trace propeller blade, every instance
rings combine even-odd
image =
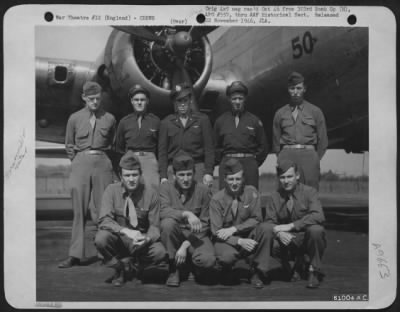
[[[114,26],[112,27],[116,29],[129,34],[133,36],[138,39],[143,39],[149,41],[153,41],[159,44],[164,45],[165,45],[166,41],[166,38],[158,36],[153,33],[144,27],[130,26]]]
[[[219,27],[217,26],[192,26],[189,30],[189,34],[194,38],[198,38],[206,35]]]
[[[176,85],[185,83],[188,85],[192,86],[192,81],[188,72],[185,67],[182,59],[178,58],[177,58],[175,62],[176,67],[173,71],[172,76],[171,83],[172,81],[172,86],[174,89]]]

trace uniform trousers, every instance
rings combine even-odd
[[[243,167],[243,174],[245,181],[245,185],[252,185],[257,189],[258,189],[259,181],[259,174],[258,165],[257,161],[255,157],[242,157],[240,158],[236,158],[239,160]],[[221,161],[221,162],[219,166],[219,189],[223,189],[224,187],[224,177],[225,179],[224,163],[231,157],[228,157],[224,156]]]
[[[239,245],[233,246],[225,242],[215,242],[214,246],[218,264],[223,268],[230,268],[234,267],[236,263],[243,259],[248,259],[250,263],[250,266],[255,268],[260,272],[265,274],[268,270],[268,259],[270,255],[267,248],[268,238],[268,223],[260,223],[247,235],[240,235],[241,238],[249,238],[254,240],[258,242],[258,243],[252,252],[248,252]]]
[[[199,183],[203,183],[204,169],[204,163],[202,162],[198,163],[195,163],[195,167],[194,180],[198,182]],[[167,173],[168,175],[168,179],[169,181],[173,181],[173,174],[174,174],[172,165],[170,165],[169,164]]]
[[[106,154],[97,155],[81,152],[76,154],[72,161],[70,178],[69,182],[70,186],[73,211],[74,214],[72,228],[72,234],[69,252],[69,256],[81,259],[85,256],[85,227],[91,193],[94,207],[94,211],[91,211],[92,220],[96,223],[100,212],[102,195],[106,187],[113,182],[113,170],[111,162]]]
[[[181,228],[180,224],[175,220],[171,218],[166,218],[161,221],[161,238],[162,242],[166,248],[170,261],[174,261],[176,253],[179,248],[184,241],[187,240],[192,244],[188,249],[188,253],[191,255],[191,259],[194,266],[194,274],[199,274],[205,270],[212,269],[215,265],[215,255],[213,245],[208,237],[198,238],[192,234],[190,230]]]
[[[144,155],[140,155],[140,153],[135,153],[135,154],[138,158],[141,165],[144,182],[148,185],[150,185],[157,189],[158,189],[160,181],[159,169],[158,162],[154,153],[152,152],[145,152]]]
[[[125,235],[111,232],[106,230],[99,230],[96,235],[95,240],[95,244],[98,251],[104,258],[105,264],[113,258],[120,259],[124,257],[133,257],[138,261],[140,265],[147,266],[160,263],[166,260],[166,256],[167,254],[165,249],[161,242],[155,242],[143,247],[140,247],[133,245],[133,241]]]
[[[270,253],[270,257],[268,257],[267,262],[268,271],[282,267],[291,260],[302,260],[306,257],[305,262],[310,263],[315,271],[321,271],[322,265],[322,257],[327,244],[326,240],[324,227],[320,225],[311,225],[306,227],[305,231],[297,232],[292,232],[290,233],[296,236],[289,245],[285,246],[274,236],[273,229],[275,224],[268,223],[267,231],[266,248]]]
[[[318,155],[316,151],[311,149],[297,149],[285,148],[280,151],[278,158],[278,162],[282,160],[291,160],[297,164],[300,175],[300,182],[307,185],[311,186],[318,190],[319,189],[320,169],[320,160]]]

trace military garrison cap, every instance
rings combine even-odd
[[[189,85],[185,83],[176,85],[173,90],[171,90],[170,96],[171,100],[175,100],[180,99],[188,95],[193,93],[192,87]]]
[[[241,162],[237,159],[233,158],[230,158],[225,162],[224,167],[225,175],[230,175],[235,174],[243,169]]]
[[[141,166],[139,160],[136,156],[132,151],[128,150],[122,157],[119,163],[119,166],[123,169],[130,170],[141,169]]]
[[[244,83],[240,81],[233,81],[226,89],[226,95],[229,96],[234,93],[236,92],[238,93],[242,93],[245,95],[249,94],[248,93],[248,89]]]
[[[100,85],[96,82],[91,81],[87,81],[83,86],[83,93],[86,97],[87,96],[98,94],[101,93],[102,89]]]
[[[149,97],[150,99],[150,94],[148,90],[140,85],[139,84],[135,84],[129,89],[128,96],[130,100],[134,95],[138,93],[142,93],[146,95],[148,99]]]
[[[277,174],[280,175],[284,174],[286,171],[293,167],[295,170],[296,171],[297,171],[297,167],[296,163],[291,160],[287,159],[282,159],[284,160],[280,160],[277,165]]]
[[[179,151],[175,156],[173,159],[172,165],[175,172],[185,170],[190,170],[194,168],[194,161],[192,157],[185,152],[183,151]]]
[[[288,80],[288,86],[293,86],[298,84],[304,82],[304,78],[303,75],[297,72],[293,72],[289,75]]]

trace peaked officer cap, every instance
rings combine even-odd
[[[239,160],[234,158],[230,158],[225,162],[224,167],[225,171],[225,175],[231,175],[243,170],[242,164],[241,164]]]
[[[189,170],[194,169],[194,161],[192,157],[190,155],[183,151],[179,151],[175,156],[173,159],[172,165],[175,172],[185,170]]]
[[[295,170],[296,171],[297,171],[297,167],[296,163],[291,160],[287,159],[282,159],[284,160],[279,161],[277,165],[277,174],[280,175],[284,174],[287,171],[291,168],[293,167]]]
[[[245,95],[249,94],[248,93],[248,89],[244,83],[240,81],[233,81],[226,89],[226,95],[229,96],[235,92],[242,93]]]
[[[139,160],[136,156],[132,151],[128,150],[122,157],[119,163],[119,165],[122,169],[131,170],[141,169],[141,166]]]
[[[298,84],[304,82],[304,78],[303,75],[297,72],[293,72],[289,75],[288,80],[288,86],[293,86]]]
[[[135,84],[130,88],[128,94],[130,100],[134,95],[138,93],[142,93],[146,95],[148,99],[149,97],[150,99],[150,94],[148,90],[140,85],[139,84]]]
[[[83,94],[86,96],[95,95],[101,93],[102,89],[100,85],[96,82],[91,81],[87,81],[83,86]]]
[[[191,86],[185,83],[176,85],[173,90],[171,90],[170,96],[171,100],[175,100],[180,99],[188,95],[193,93],[192,88]]]

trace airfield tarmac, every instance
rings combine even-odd
[[[324,268],[325,278],[321,285],[318,289],[307,289],[305,280],[294,283],[283,281],[275,281],[259,290],[244,281],[239,285],[230,286],[218,285],[200,285],[191,280],[183,282],[179,288],[169,288],[162,284],[142,284],[138,279],[128,283],[121,288],[117,288],[105,283],[104,280],[111,275],[112,271],[102,265],[100,261],[95,262],[87,266],[79,266],[68,269],[61,269],[57,267],[58,263],[66,257],[69,245],[71,221],[65,219],[39,218],[37,222],[36,238],[37,282],[37,301],[87,302],[114,301],[132,302],[145,301],[181,301],[185,302],[198,301],[204,302],[239,301],[265,302],[272,301],[331,301],[333,295],[342,294],[368,294],[368,205],[362,202],[342,198],[338,200],[323,199],[326,217],[327,239],[328,245],[324,258]],[[88,248],[88,255],[96,255],[93,243],[95,228],[93,223],[89,221],[86,233],[86,241]]]

